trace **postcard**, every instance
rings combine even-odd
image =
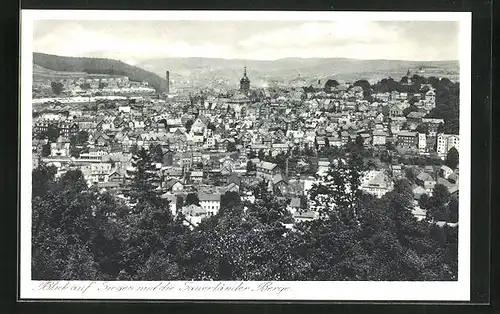
[[[269,300],[284,301],[470,301],[470,174],[471,12],[429,12],[103,11],[22,10],[20,66],[21,172],[19,266],[19,300]]]

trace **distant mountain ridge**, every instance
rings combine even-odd
[[[146,60],[133,66],[118,60],[105,58],[60,56],[41,53],[33,53],[34,76],[45,79],[52,76],[60,78],[72,72],[76,73],[123,75],[134,81],[146,81],[159,92],[166,92],[165,70],[170,71],[171,84],[182,87],[182,84],[193,84],[193,86],[210,86],[214,80],[223,80],[226,87],[237,87],[245,66],[253,87],[262,87],[275,80],[282,81],[285,85],[299,81],[304,85],[328,79],[351,82],[360,79],[365,79],[373,83],[388,77],[398,78],[404,76],[409,69],[415,74],[430,76],[446,77],[456,81],[459,77],[459,62],[454,60],[448,61],[416,61],[394,60],[364,60],[344,58],[297,58],[293,57],[274,60],[257,60],[206,58],[201,57],[193,58],[167,58]],[[424,74],[415,72],[422,68],[426,70]]]
[[[432,73],[438,71],[447,77],[458,77],[460,63],[456,60],[444,61],[416,61],[394,60],[366,60],[343,58],[298,58],[292,57],[275,60],[253,60],[206,58],[167,58],[146,60],[137,64],[137,66],[161,75],[166,70],[170,70],[171,74],[184,76],[193,75],[203,75],[208,73],[234,80],[241,76],[243,67],[247,67],[250,76],[259,79],[272,76],[277,77],[290,78],[299,76],[333,78],[343,80],[350,80],[356,77],[375,80],[390,75],[404,75],[410,68],[414,73],[421,68],[429,69]],[[366,77],[360,77],[356,74],[362,74]]]
[[[102,58],[74,57],[60,56],[34,52],[33,55],[33,64],[42,67],[42,68],[59,72],[74,72],[94,74],[98,74],[119,75],[128,76],[130,80],[139,82],[146,81],[150,86],[154,87],[157,91],[162,92],[166,90],[166,80],[156,74],[136,66],[132,66],[121,61],[112,59]],[[36,70],[41,68],[34,68],[34,74]]]

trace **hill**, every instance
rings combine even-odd
[[[59,56],[40,53],[33,53],[34,77],[46,76],[51,77],[65,75],[70,76],[75,74],[80,75],[83,73],[91,74],[114,75],[119,75],[128,76],[130,80],[140,82],[145,81],[159,92],[165,91],[166,81],[160,76],[138,67],[130,65],[118,60],[99,58],[73,57]]]
[[[400,77],[406,74],[409,69],[416,72],[423,68],[425,76],[436,75],[458,80],[459,66],[458,61],[416,61],[394,60],[363,60],[343,58],[288,58],[269,61],[253,60],[205,58],[165,58],[142,61],[138,66],[161,75],[166,70],[171,71],[171,75],[183,77],[195,77],[199,80],[209,80],[214,77],[226,77],[229,81],[237,83],[241,76],[243,67],[246,66],[252,83],[273,79],[284,80],[285,83],[298,77],[314,82],[318,79],[326,79],[331,78],[341,81],[350,81],[360,79],[365,79],[374,82],[388,76]]]

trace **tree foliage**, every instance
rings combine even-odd
[[[452,169],[456,169],[458,165],[459,161],[459,154],[458,150],[454,147],[452,147],[448,152],[446,157],[446,161],[445,164]]]
[[[410,182],[403,180],[396,182],[393,191],[379,199],[365,194],[358,188],[365,166],[360,156],[354,152],[348,152],[345,156],[334,159],[324,183],[314,185],[308,199],[302,200],[302,210],[316,210],[321,213],[318,219],[294,224],[292,230],[286,227],[295,221],[288,209],[288,201],[271,193],[268,182],[262,181],[254,187],[255,202],[241,199],[237,192],[228,192],[221,196],[221,208],[217,215],[206,218],[196,227],[189,229],[184,216],[180,214],[174,217],[169,208],[169,203],[161,198],[154,188],[158,179],[153,169],[152,152],[141,149],[133,159],[135,174],[128,187],[129,203],[124,203],[111,194],[88,187],[80,171],[69,171],[57,178],[55,168],[42,165],[33,171],[32,216],[32,268],[34,280],[299,280],[457,280],[457,247],[458,227],[439,227],[430,221],[439,219],[438,215],[449,213],[451,221],[458,219],[458,203],[443,186],[437,185],[432,196],[427,200],[428,220],[417,221],[411,213],[413,197]],[[186,204],[196,203],[196,194],[188,194]]]
[[[52,81],[51,84],[51,89],[54,94],[59,95],[61,94],[64,89],[64,87],[63,83],[59,82]]]

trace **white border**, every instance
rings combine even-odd
[[[334,300],[406,301],[470,301],[470,147],[471,137],[470,133],[471,115],[470,111],[471,99],[471,12],[307,12],[217,11],[90,11],[46,10],[21,10],[21,17],[21,133],[21,207],[20,218],[21,222],[20,245],[20,300],[28,299],[171,299],[200,300],[204,299],[225,300]],[[67,289],[63,291],[36,291],[41,282],[31,280],[31,143],[32,108],[31,104],[33,21],[44,19],[75,20],[272,20],[276,21],[299,20],[346,20],[393,21],[460,21],[460,182],[460,199],[459,214],[460,218],[459,245],[458,281],[454,282],[273,282],[274,285],[287,285],[291,289],[278,294],[274,293],[254,291],[259,282],[244,282],[250,289],[245,292],[184,292],[177,288],[168,292],[157,291],[143,292],[132,291],[112,292],[103,290],[105,282],[69,282],[74,286],[90,286],[85,293]],[[109,285],[158,286],[159,282],[110,282]],[[178,287],[183,287],[185,282],[171,282]],[[199,282],[200,284],[215,285],[216,282]]]

